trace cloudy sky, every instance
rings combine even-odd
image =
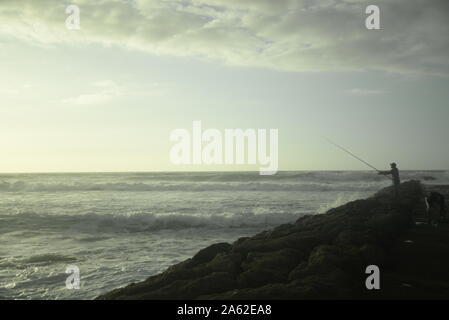
[[[201,120],[205,128],[279,128],[279,161],[281,170],[366,169],[363,165],[327,143],[321,136],[330,137],[380,168],[395,160],[402,169],[449,169],[449,151],[447,147],[449,110],[449,0],[169,0],[0,0],[0,172],[74,171],[207,170],[257,170],[256,166],[175,166],[169,161],[170,133],[175,128],[191,128],[193,120]],[[66,7],[75,3],[81,11],[81,30],[67,30],[66,25]],[[380,30],[367,30],[365,9],[370,3],[380,7]]]

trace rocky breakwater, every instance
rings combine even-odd
[[[370,198],[350,202],[344,205],[330,210],[326,213],[301,217],[294,223],[281,225],[271,230],[262,232],[252,237],[241,238],[232,244],[224,243],[214,244],[201,250],[191,258],[172,266],[162,273],[150,277],[145,281],[131,284],[102,295],[97,299],[344,299],[369,297],[369,293],[365,286],[366,275],[365,270],[368,265],[375,264],[381,268],[388,267],[390,259],[390,249],[398,237],[414,223],[413,217],[423,211],[423,188],[419,181],[409,181],[401,184],[399,201],[393,200],[391,187],[383,189]]]

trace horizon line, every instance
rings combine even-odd
[[[254,173],[259,173],[259,170],[126,170],[124,171],[14,171],[6,172],[0,171],[0,175],[5,174],[89,174],[98,173],[102,174],[123,173]],[[330,172],[368,172],[372,171],[375,172],[375,170],[363,169],[296,169],[292,170],[278,170],[277,173],[288,172],[321,172],[325,171]],[[449,171],[449,169],[402,169],[399,171],[445,171]]]

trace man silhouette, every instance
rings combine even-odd
[[[399,188],[400,182],[399,171],[396,164],[394,162],[390,164],[391,168],[391,170],[389,171],[379,171],[379,174],[382,175],[387,175],[391,174],[392,176],[394,191],[394,197],[397,199],[399,196]]]

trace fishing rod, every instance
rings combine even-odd
[[[348,154],[365,164],[371,168],[375,170],[379,173],[381,173],[381,171],[375,167],[359,157],[343,147],[334,142],[326,137],[322,136],[323,138],[333,145],[337,147]],[[384,176],[385,178],[389,179],[388,177]]]

